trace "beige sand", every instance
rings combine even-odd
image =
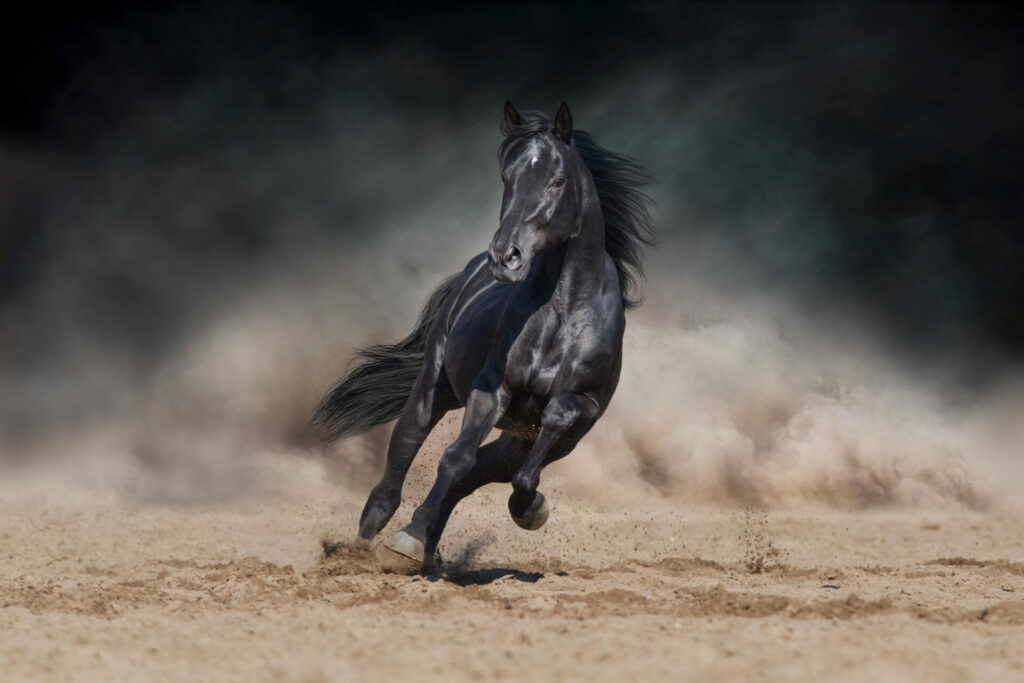
[[[205,505],[128,504],[123,496],[73,494],[59,489],[8,491],[0,508],[0,680],[117,681],[174,680],[630,680],[1007,680],[1024,678],[1024,524],[1000,512],[883,508],[852,512],[803,507],[766,511],[708,507],[691,509],[654,495],[631,504],[609,504],[568,491],[549,476],[550,523],[538,532],[522,532],[506,517],[504,487],[488,487],[455,513],[443,546],[450,571],[441,579],[380,574],[368,555],[340,546],[325,560],[320,543],[326,537],[342,537],[353,530],[362,496],[306,462],[306,473],[293,490]],[[424,482],[413,483],[409,499],[421,494]]]

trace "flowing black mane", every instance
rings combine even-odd
[[[639,189],[654,180],[650,172],[634,159],[610,151],[600,146],[594,136],[583,130],[573,130],[572,137],[574,145],[591,172],[599,198],[605,223],[605,248],[616,264],[624,308],[636,308],[640,303],[640,297],[637,293],[637,280],[643,277],[643,245],[654,245],[656,233],[650,211],[653,200]],[[499,149],[499,158],[503,159],[519,143],[537,134],[553,130],[553,120],[539,111],[523,111],[524,124],[511,133],[503,126],[504,139]]]

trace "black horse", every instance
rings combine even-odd
[[[450,513],[460,500],[490,482],[511,482],[513,491],[507,503],[513,520],[521,527],[534,530],[545,523],[548,513],[544,497],[537,489],[542,467],[569,454],[605,411],[619,380],[626,309],[638,305],[631,293],[642,270],[642,246],[654,242],[648,197],[638,189],[651,178],[636,162],[601,148],[585,131],[573,131],[571,111],[563,101],[553,120],[538,112],[519,113],[509,102],[505,104],[502,142],[499,153],[504,189],[499,226],[487,251],[473,258],[461,273],[442,283],[429,299],[412,334],[396,344],[375,346],[359,351],[360,363],[322,399],[313,418],[324,426],[329,440],[353,435],[398,417],[390,440],[384,472],[362,510],[358,534],[365,542],[375,537],[397,510],[406,473],[428,433],[447,411],[466,406],[460,434],[443,455],[433,487],[408,524],[382,546],[422,564],[432,558]],[[480,446],[495,426],[503,432],[496,441]]]

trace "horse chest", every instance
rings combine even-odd
[[[558,393],[580,390],[576,385],[587,382],[588,362],[594,354],[594,330],[586,319],[572,318],[561,322],[555,315],[546,315],[531,322],[517,340],[510,351],[505,380],[512,389],[546,399]]]

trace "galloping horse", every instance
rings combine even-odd
[[[542,467],[569,454],[607,409],[619,380],[626,309],[638,305],[631,293],[642,270],[642,246],[653,244],[654,232],[649,211],[650,199],[639,190],[651,176],[633,160],[601,148],[587,132],[573,129],[572,115],[564,101],[553,119],[535,111],[522,114],[506,101],[500,159],[504,188],[499,227],[486,251],[471,259],[461,274],[445,280],[429,298],[412,334],[394,345],[377,345],[358,352],[359,363],[319,403],[313,418],[324,427],[328,441],[353,435],[398,417],[388,448],[385,470],[362,510],[357,536],[367,542],[381,531],[398,508],[405,476],[425,438],[444,413],[465,406],[460,434],[443,455],[432,490],[413,514],[411,522],[385,542],[382,547],[423,564],[432,558],[449,516],[458,502],[481,486],[494,482],[512,482],[508,507],[514,521],[524,529],[538,529],[549,514],[543,494],[537,491]],[[480,446],[495,426],[503,433],[493,442]]]

